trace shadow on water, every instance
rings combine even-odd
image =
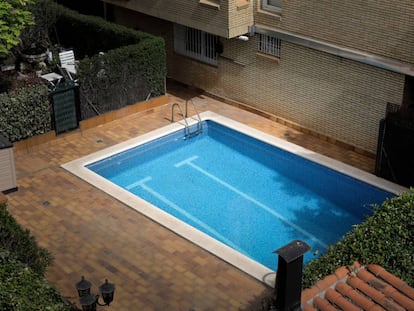
[[[307,232],[321,239],[327,246],[335,243],[341,239],[343,235],[352,230],[353,225],[360,223],[366,218],[360,218],[356,217],[350,213],[340,209],[339,210],[329,202],[322,199],[315,200],[314,195],[310,192],[301,192],[299,193],[287,184],[282,190],[299,201],[304,203],[291,211],[290,221]],[[251,299],[246,307],[239,309],[242,311],[266,311],[271,310],[271,306],[274,305],[276,298],[275,293],[273,288],[266,288],[258,295]],[[304,265],[308,261],[319,256],[326,249],[312,242],[309,237],[298,231],[287,224],[285,230],[289,231],[292,240],[297,239],[307,242],[313,249],[304,255]],[[290,242],[279,245],[281,247]],[[312,202],[310,205],[305,202]],[[274,266],[277,267],[277,261]]]
[[[293,240],[297,239],[304,241],[309,244],[312,248],[305,256],[305,262],[317,257],[322,253],[326,251],[326,247],[333,244],[342,239],[345,234],[353,229],[353,226],[362,222],[370,215],[371,209],[366,208],[359,206],[350,206],[340,207],[320,195],[293,181],[289,180],[279,183],[282,187],[278,190],[286,196],[290,198],[290,203],[295,202],[290,207],[288,211],[284,214],[295,227],[285,224],[286,235]],[[354,212],[359,209],[358,213]]]

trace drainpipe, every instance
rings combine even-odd
[[[278,268],[276,278],[275,290],[276,294],[276,310],[281,311],[294,311],[301,310],[302,275],[303,261],[303,255],[312,248],[307,244],[299,240],[295,240],[279,249],[273,252],[279,255],[278,258]]]

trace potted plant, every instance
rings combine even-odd
[[[39,63],[45,61],[45,60],[47,56],[47,45],[45,46],[44,44],[38,43],[39,44],[33,43],[30,47],[23,49],[20,54],[23,60],[29,63]]]
[[[28,27],[21,37],[21,56],[25,62],[32,63],[41,62],[45,60],[47,56],[48,48],[50,45],[49,30],[56,24],[57,14],[55,10],[51,9],[50,0],[37,0],[30,6],[30,10],[34,18],[34,24]]]

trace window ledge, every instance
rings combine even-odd
[[[256,56],[257,55],[264,58],[271,60],[277,63],[280,63],[280,57],[275,56],[268,54],[267,54],[260,52],[256,52]]]
[[[213,8],[217,10],[220,10],[220,3],[219,5],[218,1],[212,0],[199,0],[199,3],[205,6],[207,6],[211,8]]]
[[[282,19],[281,12],[271,11],[266,10],[259,8],[257,10],[258,14],[259,13],[276,18],[280,20]]]
[[[237,65],[244,67],[248,65],[249,65],[247,62],[243,62],[226,56],[222,55],[220,55],[220,58],[231,62]]]

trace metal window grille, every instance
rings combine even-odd
[[[263,9],[279,13],[280,11],[281,13],[281,8],[282,2],[281,0],[262,0],[262,7]]]
[[[216,51],[216,46],[218,42],[218,37],[214,35],[199,30],[184,26],[180,25],[175,25],[174,31],[175,29],[174,43],[175,51],[180,54],[187,56],[212,65],[218,65],[218,55]]]
[[[280,57],[281,45],[281,39],[277,38],[277,37],[261,34],[259,34],[258,47],[258,51],[267,54],[277,57]]]
[[[267,5],[278,7],[281,7],[281,0],[267,0],[266,3],[267,1]]]

